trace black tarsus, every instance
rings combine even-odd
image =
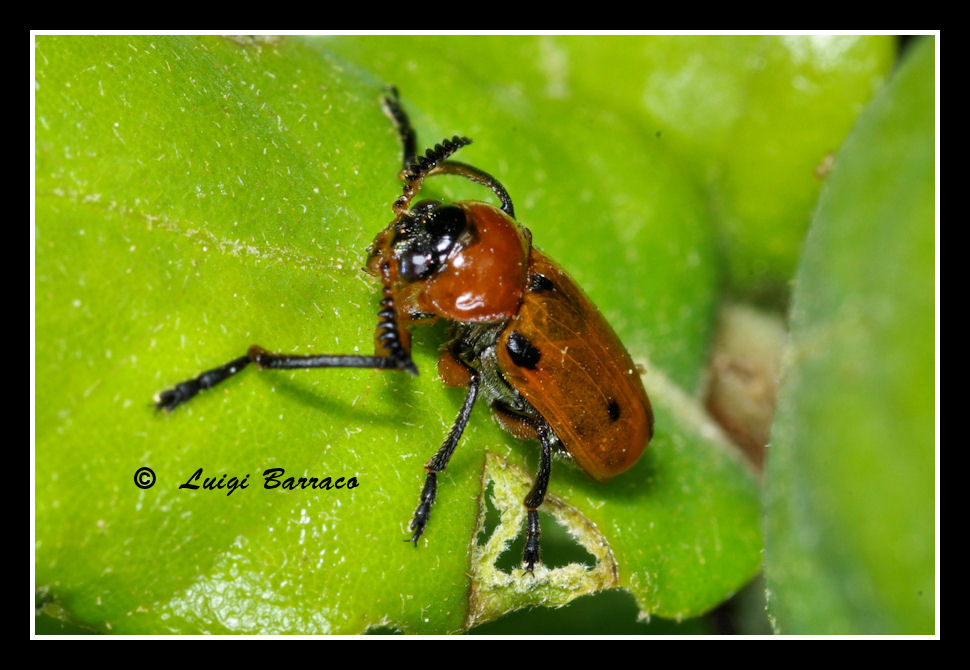
[[[155,401],[156,410],[162,410],[171,411],[180,404],[195,396],[202,390],[208,389],[236,374],[248,365],[252,360],[248,355],[236,359],[219,367],[206,371],[194,378],[178,384],[172,388],[156,394]]]

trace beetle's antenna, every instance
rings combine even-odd
[[[469,138],[455,136],[428,150],[424,156],[418,157],[416,150],[416,134],[409,118],[400,103],[399,94],[395,86],[388,85],[380,99],[383,110],[396,127],[403,148],[403,165],[400,176],[405,182],[404,194],[394,203],[395,214],[399,216],[406,212],[411,200],[420,187],[424,178],[437,174],[453,174],[462,176],[476,183],[486,186],[494,192],[501,202],[501,209],[514,219],[514,208],[510,197],[502,184],[489,174],[468,164],[444,160],[462,146],[472,143]]]
[[[510,196],[501,183],[489,174],[471,165],[455,161],[444,161],[428,172],[425,177],[441,174],[453,174],[462,176],[474,182],[485,186],[492,190],[502,203],[501,209],[514,219],[514,209]]]
[[[417,376],[418,371],[411,358],[408,348],[402,340],[402,330],[398,321],[390,275],[390,266],[386,262],[381,265],[381,277],[383,298],[380,302],[381,309],[378,313],[377,338],[378,344],[386,350],[388,358],[394,361],[396,367]]]
[[[403,152],[402,167],[406,168],[416,157],[416,135],[409,118],[401,105],[397,88],[389,85],[385,87],[385,92],[380,98],[381,105],[384,112],[395,125],[402,144]]]
[[[407,211],[411,201],[419,189],[424,179],[450,156],[462,147],[473,142],[469,138],[457,136],[446,139],[426,151],[425,155],[417,157],[404,167],[399,176],[405,183],[403,193],[394,203],[393,210],[397,216],[402,216]]]

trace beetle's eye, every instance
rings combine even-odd
[[[437,267],[431,254],[416,248],[416,250],[409,250],[399,255],[398,259],[399,271],[402,278],[406,281],[414,281],[428,276]]]
[[[460,207],[450,206],[443,206],[431,201],[425,201],[431,203],[420,212],[423,216],[419,219],[411,219],[417,223],[416,227],[401,232],[394,242],[401,278],[406,281],[415,281],[429,277],[444,264],[455,245],[468,227],[464,211]]]
[[[460,235],[465,231],[467,224],[464,212],[460,207],[449,206],[439,208],[429,216],[425,228],[430,237],[434,249],[441,257],[442,262]]]

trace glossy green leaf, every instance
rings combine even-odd
[[[740,106],[729,106],[731,122],[724,135],[697,148],[716,158],[706,161],[711,179],[709,185],[724,247],[731,290],[748,296],[786,298],[812,214],[832,158],[863,109],[889,73],[895,54],[894,38],[883,36],[781,36],[760,38],[732,53],[730,58],[708,66],[708,77],[732,76],[740,81],[728,90],[741,91]]]
[[[451,632],[530,604],[558,605],[607,585],[628,589],[642,614],[687,618],[712,608],[751,578],[761,561],[758,487],[689,398],[703,370],[718,290],[715,235],[702,194],[660,138],[608,107],[582,104],[584,96],[538,97],[506,79],[472,76],[483,57],[475,41],[454,41],[443,58],[430,49],[409,60],[381,40],[362,39],[356,58],[323,40],[122,36],[36,38],[36,505],[36,585],[41,615],[100,632],[356,633],[375,627],[413,632]],[[447,432],[462,401],[462,390],[443,388],[433,371],[443,328],[416,329],[414,347],[420,377],[368,371],[245,372],[169,414],[152,410],[153,393],[243,354],[251,343],[289,352],[370,353],[379,291],[361,268],[369,241],[391,218],[390,205],[399,192],[399,141],[377,102],[383,84],[397,83],[424,144],[458,132],[476,138],[460,157],[501,177],[538,244],[565,265],[610,319],[646,373],[657,416],[657,436],[637,468],[608,485],[596,485],[566,464],[556,462],[544,532],[560,518],[581,541],[606,542],[615,564],[600,582],[559,561],[552,542],[533,582],[516,567],[497,571],[479,550],[492,532],[517,536],[520,490],[536,467],[535,448],[502,432],[480,406],[440,484],[434,516],[417,550],[404,541],[423,478],[422,466]],[[289,477],[355,477],[353,490],[264,490],[261,472],[283,467]],[[245,490],[180,490],[199,467],[206,476],[248,478]],[[530,42],[510,39],[508,54],[491,54],[498,72],[537,77],[519,58]],[[482,198],[481,189],[448,178],[427,191]],[[151,466],[158,482],[146,491],[135,486],[135,472]],[[488,504],[505,513],[497,524],[481,529]],[[489,592],[482,608],[469,595]],[[383,71],[385,59],[401,71]]]
[[[876,98],[842,148],[809,235],[796,282],[791,320],[792,342],[772,438],[767,479],[768,486],[766,571],[770,608],[776,629],[785,633],[928,634],[935,630],[934,427],[934,344],[935,194],[934,39],[918,42],[885,90]]]
[[[831,156],[839,147],[863,108],[883,82],[895,58],[895,39],[887,36],[657,37],[653,43],[630,49],[630,61],[637,64],[633,83],[644,111],[704,180],[723,244],[728,283],[732,292],[761,299],[785,297]]]

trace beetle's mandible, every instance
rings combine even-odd
[[[393,203],[394,220],[378,234],[369,249],[367,271],[378,278],[383,288],[375,337],[375,356],[274,354],[254,344],[247,354],[155,395],[156,409],[170,410],[254,363],[262,369],[355,367],[418,372],[410,356],[410,326],[442,319],[448,322],[448,339],[438,359],[438,372],[445,385],[467,387],[467,396],[443,444],[425,466],[425,482],[410,527],[415,545],[424,531],[437,493],[437,474],[445,469],[463,433],[476,400],[481,394],[502,426],[518,438],[538,440],[541,448],[538,475],[524,502],[527,509],[527,535],[523,561],[530,574],[540,556],[538,510],[547,492],[553,450],[566,456],[595,481],[606,481],[635,465],[653,434],[653,413],[632,358],[593,303],[556,263],[532,245],[531,232],[515,220],[512,199],[494,176],[449,157],[472,140],[458,136],[444,140],[420,156],[416,154],[416,135],[393,87],[382,98],[383,109],[396,125],[403,147],[403,194]],[[459,175],[490,188],[499,199],[501,207],[471,200],[448,204],[432,201],[411,202],[427,177],[443,174]]]

